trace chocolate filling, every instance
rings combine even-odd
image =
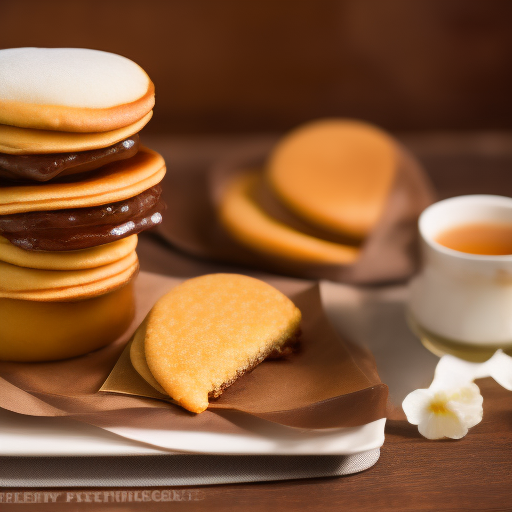
[[[23,249],[35,251],[63,251],[84,249],[112,242],[143,231],[161,223],[162,219],[162,213],[166,208],[165,204],[160,198],[162,192],[160,185],[156,185],[138,195],[123,201],[94,207],[40,212],[32,212],[0,216],[0,233],[13,244]]]
[[[79,152],[33,155],[12,155],[0,153],[0,178],[16,181],[30,181],[45,182],[60,176],[88,172],[115,161],[127,159],[135,155],[139,149],[139,136],[136,134],[109,147],[93,150]]]

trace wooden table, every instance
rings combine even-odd
[[[490,379],[478,380],[484,400],[484,418],[463,440],[428,441],[419,435],[416,427],[407,423],[398,404],[391,404],[386,430],[386,440],[378,464],[365,472],[345,477],[282,482],[193,487],[170,490],[156,488],[157,494],[143,494],[144,489],[73,489],[72,503],[66,503],[66,489],[54,490],[60,494],[56,503],[38,504],[27,502],[53,498],[35,494],[44,490],[4,489],[0,491],[0,511],[133,510],[232,510],[256,511],[271,510],[319,510],[323,511],[356,510],[450,510],[512,510],[512,395]],[[424,164],[431,177],[440,197],[471,193],[492,193],[512,196],[512,133],[486,134],[444,134],[412,135],[400,137]],[[254,141],[254,137],[178,138],[161,136],[146,139],[146,144],[163,153],[168,165],[194,169],[205,167],[239,147]],[[179,268],[179,275],[188,277],[211,270],[211,265],[186,255],[150,235],[141,237],[139,253],[143,270],[174,275],[173,268]],[[123,496],[131,503],[113,503],[116,491],[119,498]],[[4,503],[15,500],[16,492],[18,504]],[[78,495],[83,502],[77,504]],[[151,502],[142,500],[150,496]]]

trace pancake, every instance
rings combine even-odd
[[[45,182],[60,176],[82,173],[95,170],[102,166],[112,162],[129,158],[135,155],[139,149],[139,135],[135,135],[108,147],[89,151],[33,155],[12,155],[0,153],[0,179],[5,179],[13,181],[28,181]]]
[[[293,131],[279,142],[271,154],[267,166],[267,179],[273,189],[287,207],[308,222],[330,231],[360,238],[366,237],[376,224],[383,211],[397,171],[398,151],[394,140],[380,129],[362,122],[349,120],[328,119],[309,123]]]
[[[139,267],[136,253],[133,251],[126,256],[115,262],[96,268],[81,270],[45,270],[25,268],[0,261],[0,274],[2,278],[0,282],[0,298],[47,302],[80,300],[105,294],[127,283],[137,272]]]
[[[199,413],[207,409],[209,396],[218,396],[238,378],[261,362],[271,353],[287,344],[298,333],[301,314],[290,299],[268,284],[256,279],[236,274],[214,274],[199,277],[186,281],[174,288],[157,302],[148,315],[144,345],[147,364],[154,378],[172,399],[191,412]]]
[[[79,250],[110,243],[151,228],[161,223],[166,204],[160,199],[161,191],[160,185],[156,185],[134,197],[118,202],[95,207],[36,212],[29,212],[0,216],[0,233],[14,245],[28,251],[64,251]]]
[[[154,85],[141,67],[124,57],[110,53],[95,50],[72,48],[15,48],[0,50],[0,123],[20,127],[81,133],[102,132],[118,129],[134,123],[146,115],[154,107]]]
[[[121,128],[105,132],[91,133],[74,133],[22,128],[0,124],[0,153],[16,155],[41,154],[78,152],[108,147],[136,134],[148,123],[152,116],[152,110],[141,119],[131,124]]]
[[[267,214],[254,198],[254,193],[259,184],[261,174],[257,171],[242,174],[234,177],[222,197],[219,209],[219,220],[232,237],[242,244],[262,254],[295,262],[314,264],[349,264],[355,262],[359,256],[360,252],[358,248],[328,241],[305,234],[273,218]]]
[[[90,207],[124,200],[135,196],[139,194],[160,182],[165,174],[165,162],[159,154],[146,148],[142,147],[138,153],[130,159],[114,162],[103,167],[90,175],[81,176],[82,179],[73,181],[71,176],[64,182],[50,182],[42,184],[23,184],[9,185],[0,187],[0,215],[28,212]]]
[[[137,235],[133,235],[118,241],[84,250],[62,252],[28,251],[19,248],[12,244],[6,239],[0,236],[0,261],[21,267],[45,270],[80,270],[100,267],[106,265],[113,263],[127,256],[135,250],[137,243]]]
[[[41,302],[0,298],[0,361],[34,362],[58,360],[82,355],[98,349],[116,340],[128,329],[134,317],[135,309],[133,287],[130,283],[109,293],[76,302]]]

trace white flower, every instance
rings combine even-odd
[[[512,390],[512,358],[501,350],[497,350],[491,358],[483,363],[477,363],[467,362],[450,355],[446,355],[441,358],[436,368],[434,379],[429,389],[419,389],[409,394],[403,402],[402,406],[409,422],[418,426],[419,433],[430,439],[438,439],[444,437],[459,439],[467,434],[469,428],[477,424],[482,420],[483,410],[482,406],[483,400],[478,388],[472,381],[479,378],[490,377],[508,390]]]
[[[403,402],[402,406],[409,422],[418,426],[419,433],[429,439],[439,439],[444,437],[459,439],[465,436],[470,428],[482,421],[483,411],[483,399],[477,385],[471,382],[459,387],[448,389],[418,389],[409,394]]]

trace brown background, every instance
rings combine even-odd
[[[306,120],[322,116],[350,116],[366,119],[390,130],[512,129],[512,2],[505,0],[306,0],[143,0],[0,0],[0,48],[24,46],[65,46],[88,47],[119,53],[135,60],[147,70],[157,86],[157,110],[148,130],[176,133],[227,133],[286,130]]]

